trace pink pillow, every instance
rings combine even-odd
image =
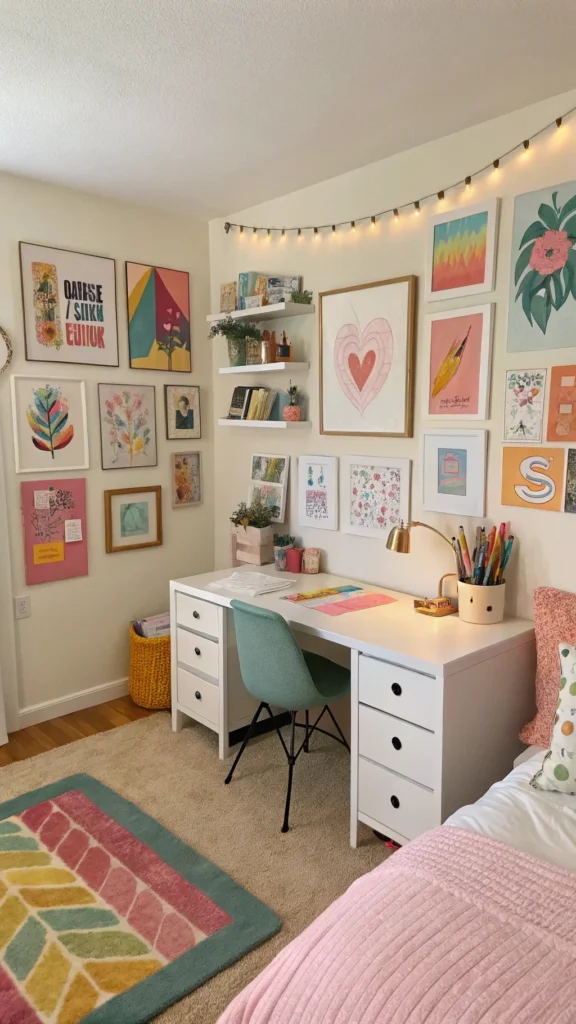
[[[539,587],[534,592],[534,614],[537,656],[536,687],[536,700],[537,712],[533,720],[524,727],[520,734],[521,741],[527,744],[534,744],[549,748],[558,696],[560,676],[560,664],[558,647],[561,642],[576,645],[576,595],[550,587]]]

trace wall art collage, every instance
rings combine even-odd
[[[25,352],[27,361],[119,367],[115,259],[20,242],[20,262],[25,334]],[[11,376],[12,407],[16,473],[63,473],[89,469],[88,423],[85,381],[53,369],[53,375],[21,374]],[[128,358],[130,369],[191,373],[190,301],[188,272],[126,262],[126,294],[128,313]],[[86,479],[61,478],[47,483],[44,479],[25,481],[21,486],[27,584],[49,582],[87,574]],[[96,385],[102,470],[158,467],[155,385],[113,382]],[[156,485],[104,491],[107,553],[162,544],[162,487]],[[198,385],[164,384],[164,414],[167,439],[182,444],[201,437],[200,395]],[[200,452],[182,449],[169,455],[172,508],[189,507],[202,501]]]

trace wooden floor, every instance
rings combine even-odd
[[[133,703],[130,697],[126,696],[80,711],[11,733],[7,744],[0,746],[0,768],[12,763],[23,760],[94,734],[110,730],[155,713],[139,707]]]

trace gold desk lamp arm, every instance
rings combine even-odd
[[[435,528],[425,523],[418,521],[410,521],[407,528],[416,527],[423,527],[433,532],[439,536],[449,545],[454,553],[454,548],[451,540]],[[441,577],[438,584],[438,597],[443,597],[443,583],[446,578],[454,577],[458,577],[458,573],[445,573]]]

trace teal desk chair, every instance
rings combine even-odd
[[[350,692],[350,671],[319,655],[301,651],[287,622],[277,613],[237,600],[232,600],[237,646],[242,677],[245,687],[260,703],[225,781],[229,785],[239,761],[253,733],[260,714],[264,709],[274,722],[270,704],[289,710],[291,718],[291,733],[288,747],[278,727],[274,724],[289,764],[288,783],[282,832],[288,831],[294,765],[302,751],[308,752],[310,738],[314,732],[321,732],[340,742],[349,750],[349,746],[328,704]],[[319,723],[327,711],[338,732],[338,737],[318,727]],[[308,708],[322,704],[323,709],[314,724],[310,725]],[[304,741],[296,751],[295,730],[298,726],[305,729]],[[296,722],[297,711],[306,711],[305,724]]]

